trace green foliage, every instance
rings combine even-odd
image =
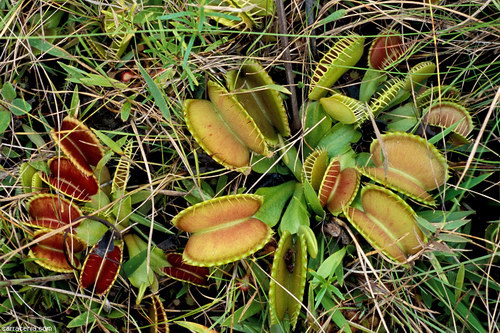
[[[31,2],[0,1],[0,25],[2,49],[0,67],[0,327],[49,327],[52,331],[75,330],[91,332],[147,331],[155,321],[149,309],[153,293],[167,310],[170,331],[263,332],[285,332],[300,331],[387,331],[484,332],[500,330],[495,316],[500,289],[494,270],[499,261],[498,184],[498,91],[497,26],[498,1],[457,4],[450,1],[431,1],[433,6],[416,6],[386,1],[378,7],[360,6],[354,1],[306,1],[303,6],[276,6],[279,2],[264,0],[198,1],[120,0],[105,5],[95,1],[50,2],[38,0]],[[426,238],[422,249],[401,265],[388,262],[347,222],[344,211],[334,216],[321,203],[314,187],[302,177],[304,162],[314,149],[326,149],[329,160],[338,159],[343,169],[373,166],[369,143],[393,131],[412,133],[433,144],[448,161],[450,176],[443,185],[429,192],[437,206],[431,209],[402,194],[397,196],[415,211],[417,224]],[[106,297],[97,297],[78,287],[78,271],[67,275],[46,270],[28,256],[36,229],[26,225],[29,214],[26,199],[43,192],[57,192],[41,182],[41,175],[51,174],[46,160],[61,154],[50,134],[68,114],[90,127],[105,151],[100,162],[93,167],[101,187],[90,203],[75,202],[84,215],[105,219],[130,237],[118,278]],[[213,162],[214,152],[204,153],[187,128],[181,105],[187,99],[207,100],[207,81],[224,82],[227,73],[242,73],[244,63],[260,63],[271,81],[251,86],[220,87],[224,97],[257,96],[258,89],[272,93],[285,107],[290,124],[300,123],[302,127],[274,134],[262,156],[251,151],[244,174],[230,171]],[[161,270],[166,264],[164,252],[182,252],[191,234],[174,229],[170,220],[187,206],[228,195],[256,193],[264,198],[262,207],[252,217],[272,228],[274,240],[252,255],[212,268],[207,290],[165,277]],[[270,325],[269,296],[271,267],[276,261],[276,245],[288,231],[296,243],[301,236],[307,248],[305,294],[292,318]],[[311,98],[344,96],[372,110],[373,121],[365,116],[347,126],[329,117],[319,101],[311,101],[307,92],[315,90]],[[370,68],[365,57],[373,39],[389,34],[404,41],[401,55],[382,70]],[[88,244],[78,258],[83,262],[90,249],[112,227],[86,217],[74,231]],[[427,119],[432,108],[442,103],[463,111],[472,132],[434,111],[434,119]],[[360,34],[353,49],[346,46],[350,32]],[[113,177],[126,163],[127,170],[118,181]],[[350,206],[362,207],[360,194]],[[365,177],[360,180],[363,185],[372,181]],[[467,139],[456,134],[467,131]],[[204,234],[218,234],[209,228]],[[330,45],[340,45],[329,53]]]

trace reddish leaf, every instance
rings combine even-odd
[[[250,153],[247,147],[233,135],[231,131],[218,114],[214,106],[211,102],[203,100],[187,100],[184,104],[184,112],[187,125],[189,130],[200,145],[212,158],[225,167],[244,171],[248,169],[250,162]]]
[[[81,211],[69,201],[61,197],[50,194],[42,194],[35,197],[28,202],[28,210],[30,217],[29,224],[35,227],[39,227],[51,229],[57,229],[69,223],[82,215]],[[74,226],[75,228],[79,223]]]
[[[241,259],[255,252],[264,246],[271,236],[272,230],[264,223],[252,217],[262,205],[262,197],[248,194],[221,197],[200,203],[186,209],[178,214],[172,221],[175,226],[184,231],[192,233],[183,253],[183,258],[186,263],[198,266],[215,266]]]
[[[161,300],[158,295],[153,295],[152,300],[152,304],[151,304],[149,320],[153,326],[151,328],[151,332],[160,333],[169,333],[169,326],[167,323],[168,319],[166,314],[165,309]]]
[[[369,52],[369,63],[370,67],[379,70],[384,69],[389,66],[393,63],[405,52],[406,48],[402,39],[397,33],[392,31],[388,31],[385,36],[381,36],[376,38],[373,42]]]
[[[431,144],[423,138],[412,134],[397,132],[382,134],[383,145],[385,149],[383,149],[378,139],[373,141],[370,147],[372,158],[375,168],[361,168],[362,173],[376,181],[381,183],[411,197],[416,200],[431,205],[435,205],[435,201],[427,191],[433,190],[444,184],[447,178],[447,171],[448,167],[445,157]]]
[[[36,263],[45,268],[57,272],[73,272],[73,267],[68,262],[64,253],[64,233],[59,233],[39,241],[36,245],[32,247],[29,253],[30,257],[38,259]],[[85,248],[85,244],[81,240],[74,236],[67,234],[66,237],[66,252],[69,257],[72,257],[73,262],[73,266],[78,267],[80,264],[79,260],[73,254],[80,252]],[[38,230],[34,236],[34,240],[40,238],[50,232],[53,232],[50,230]]]
[[[68,158],[63,157],[59,158],[52,158],[48,163],[51,174],[50,176],[42,176],[42,179],[52,187],[64,194],[77,200],[84,201],[91,201],[90,197],[98,192],[99,186],[96,177],[92,175],[88,176],[82,174]]]
[[[78,120],[67,115],[62,121],[61,128],[57,131],[53,130],[51,134],[53,138],[59,145],[63,152],[68,156],[78,169],[86,175],[92,175],[92,168],[89,166],[96,166],[99,161],[103,156],[103,150],[97,138],[88,127]]]
[[[331,199],[328,201],[327,208],[332,214],[336,215],[342,212],[343,208],[349,205],[353,200],[356,195],[360,182],[360,176],[356,169],[352,168],[345,168],[340,174],[336,183],[335,188],[332,192],[330,196]]]
[[[96,252],[96,247],[99,243],[93,246],[91,253],[86,258],[83,266],[80,278],[80,286],[85,289],[92,290],[97,295],[102,295],[108,292],[118,276],[119,270],[123,256],[123,242],[118,245],[114,245],[113,250],[105,253],[105,259]]]
[[[170,253],[166,255],[167,260],[173,267],[165,267],[163,270],[165,274],[172,278],[180,281],[185,282],[204,287],[208,286],[208,281],[209,269],[205,267],[200,267],[194,266],[184,263],[182,259],[182,255],[177,253]]]
[[[334,189],[337,182],[338,177],[341,168],[339,160],[332,160],[329,165],[323,177],[320,188],[319,193],[320,204],[324,207],[330,199],[330,195],[332,194]]]
[[[349,221],[365,238],[372,246],[385,254],[390,258],[401,263],[405,263],[410,255],[415,254],[422,249],[425,238],[418,226],[413,209],[407,203],[394,193],[384,188],[374,185],[368,185],[361,190],[361,198],[362,210],[352,207],[346,210],[345,214]]]

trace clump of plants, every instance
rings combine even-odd
[[[325,3],[310,1],[299,4],[261,0],[118,3],[106,5],[88,2],[49,6],[43,1],[32,6],[0,5],[7,34],[2,62],[0,114],[1,145],[0,194],[0,326],[115,332],[316,332],[457,331],[486,332],[498,329],[495,293],[498,285],[493,272],[497,259],[499,228],[491,214],[499,205],[491,193],[498,182],[493,143],[496,133],[497,76],[493,69],[492,4],[460,6],[444,3],[358,5],[349,2]]]

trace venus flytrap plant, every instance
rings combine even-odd
[[[359,169],[364,175],[372,179],[406,195],[419,202],[430,205],[436,205],[434,198],[427,192],[433,190],[444,184],[448,176],[448,166],[446,160],[436,148],[424,139],[413,134],[395,132],[382,135],[383,142],[381,144],[378,139],[373,141],[370,148],[373,163],[376,167],[363,167]]]
[[[219,163],[227,168],[247,173],[250,171],[250,151],[266,156],[269,152],[263,136],[255,123],[235,97],[229,94],[225,88],[210,80],[208,84],[208,91],[211,102],[203,100],[188,100],[184,102],[184,112],[187,126],[200,146]]]
[[[368,60],[368,68],[365,73],[360,88],[360,94],[359,99],[363,102],[368,102],[381,84],[387,80],[386,70],[391,67],[400,60],[409,49],[400,34],[392,30],[387,30],[386,32],[382,33],[373,40],[369,49]]]
[[[322,98],[321,97],[320,102],[323,107],[324,111],[331,117],[336,120],[344,124],[355,124],[358,126],[362,124],[368,117],[368,112],[366,108],[366,105],[362,102],[339,93],[335,93],[331,96]]]
[[[412,208],[403,200],[391,191],[375,185],[367,185],[361,191],[361,202],[362,210],[351,207],[344,209],[344,213],[350,222],[370,243],[373,247],[379,250],[393,260],[402,263],[406,263],[410,256],[415,254],[423,248],[425,239],[422,232],[419,228],[415,217],[416,215]]]
[[[425,126],[435,126],[443,128],[448,128],[456,124],[455,128],[451,131],[462,141],[467,141],[468,136],[474,127],[471,116],[465,107],[455,102],[437,102],[429,107],[426,111],[422,119],[422,124]]]
[[[307,260],[307,245],[304,235],[293,235],[286,231],[282,234],[273,262],[269,292],[270,324],[283,327],[283,322],[287,321],[293,330],[297,322],[300,310],[306,282]]]
[[[163,303],[158,295],[153,295],[151,299],[151,305],[148,318],[150,322],[151,328],[150,326],[150,331],[156,333],[169,333],[170,331],[167,317],[165,309]]]
[[[309,182],[314,190],[318,190],[320,188],[322,176],[323,176],[327,168],[328,162],[328,154],[326,150],[320,148],[313,151],[306,159],[303,164],[303,173],[302,182]]]
[[[40,229],[35,232],[33,236],[33,240],[41,239],[29,250],[29,257],[34,258],[37,264],[51,271],[63,273],[69,273],[74,271],[74,267],[80,267],[80,262],[76,254],[80,253],[86,248],[86,244],[75,235],[66,236],[62,233],[57,233],[48,237],[43,237],[46,235],[54,231],[50,229]],[[69,257],[64,253],[69,252]]]
[[[460,103],[460,91],[456,88],[452,86],[446,85],[437,86],[428,88],[416,97],[416,104],[418,108],[422,111],[426,109],[432,104],[443,102],[451,102]]]
[[[424,61],[426,62],[421,62],[412,67],[408,72],[405,78],[405,84],[403,89],[407,91],[418,91],[424,82],[435,73],[436,67],[435,63],[428,61]]]
[[[310,91],[309,89],[309,100],[317,100],[324,96],[327,92],[343,74],[358,62],[363,54],[364,44],[364,37],[356,35],[351,35],[342,37],[326,52],[324,56],[319,62],[311,78]]]
[[[243,194],[226,196],[209,200],[187,208],[175,216],[172,222],[178,229],[192,233],[184,249],[183,258],[185,262],[191,265],[209,267],[232,262],[250,255],[254,253],[265,245],[272,235],[272,230],[263,222],[253,217],[262,205],[262,197],[256,195]]]
[[[252,61],[247,61],[237,70],[230,71],[226,75],[226,81],[230,92],[234,94],[235,98],[242,104],[270,145],[276,145],[279,141],[277,136],[286,137],[290,136],[290,130],[288,120],[282,99],[277,90],[270,88],[275,85],[271,78],[259,63]]]
[[[131,284],[138,289],[136,304],[140,304],[148,287],[151,288],[153,293],[157,292],[158,288],[158,281],[155,273],[160,273],[162,268],[168,265],[168,264],[161,250],[157,248],[150,249],[150,262],[149,268],[146,258],[148,254],[148,244],[137,235],[132,233],[129,233],[123,236],[128,252],[130,260],[124,264],[124,270]]]
[[[185,263],[182,258],[182,254],[176,253],[166,253],[165,257],[168,263],[168,265],[162,269],[162,272],[169,277],[176,280],[183,282],[189,283],[196,286],[203,287],[208,287],[209,283],[208,278],[210,272],[208,268],[204,267],[199,267],[190,265]]]
[[[79,280],[80,288],[89,290],[94,294],[99,296],[107,294],[117,279],[123,258],[123,241],[120,233],[110,229],[92,248],[90,252],[87,256],[83,265]]]

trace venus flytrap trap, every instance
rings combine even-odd
[[[268,88],[275,85],[273,81],[269,75],[259,63],[252,61],[247,61],[237,70],[230,71],[226,75],[226,80],[229,90],[244,107],[252,118],[270,145],[274,145],[278,144],[278,134],[282,137],[286,137],[290,136],[290,130],[287,116],[283,101],[277,90]]]
[[[287,322],[290,328],[284,331],[293,330],[297,322],[301,307],[301,303],[304,292],[306,280],[307,260],[307,246],[305,236],[301,235],[292,235],[286,230],[282,235],[274,256],[269,292],[270,324],[283,327]]]
[[[430,205],[435,206],[437,201],[427,192],[437,188],[443,185],[448,177],[448,166],[446,160],[438,150],[424,139],[412,134],[395,132],[397,133],[388,133],[382,136],[382,143],[378,140],[374,140],[370,146],[370,150],[374,167],[363,167],[359,169],[361,173],[376,181],[404,194],[419,202]]]
[[[422,119],[423,126],[436,126],[442,128],[448,128],[454,125],[456,126],[451,131],[463,142],[467,142],[467,138],[473,129],[474,125],[473,126],[472,118],[465,107],[455,102],[436,102],[427,109]]]
[[[409,257],[415,254],[423,248],[425,239],[418,226],[413,209],[394,193],[381,187],[373,185],[366,185],[361,191],[361,201],[362,211],[356,208],[350,207],[344,210],[344,213],[350,222],[370,243],[373,247],[381,251],[391,259],[402,263],[406,263]]]
[[[365,38],[357,35],[349,35],[351,36],[342,37],[328,50],[318,64],[311,78],[311,84],[308,98],[311,100],[317,100],[324,96],[328,91],[342,75],[359,61],[363,53]]]
[[[243,194],[220,197],[206,201],[187,208],[174,217],[172,223],[181,230],[192,233],[184,249],[183,258],[185,262],[191,265],[209,267],[229,263],[248,256],[256,252],[268,242],[272,234],[272,230],[263,222],[253,217],[262,205],[262,197],[256,195]]]

